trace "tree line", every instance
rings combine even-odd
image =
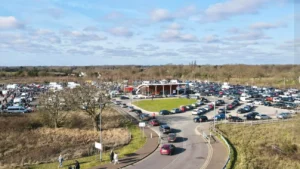
[[[100,74],[102,80],[109,81],[116,81],[121,82],[124,80],[131,82],[139,80],[150,80],[169,79],[192,80],[204,80],[215,81],[245,84],[269,85],[277,87],[283,87],[284,84],[287,87],[299,87],[300,65],[245,65],[241,64],[231,65],[199,65],[195,62],[192,62],[188,65],[171,65],[173,64],[154,66],[138,66],[134,65],[122,66],[85,66],[81,67],[77,66],[69,67],[22,67],[11,70],[8,68],[0,68],[0,76],[8,78],[11,77],[42,77],[65,76],[78,76],[80,72],[84,72],[87,74],[86,79],[98,79]]]

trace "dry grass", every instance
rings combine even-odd
[[[95,154],[94,142],[99,140],[99,133],[91,130],[90,119],[83,114],[73,112],[65,123],[69,125],[71,121],[72,123],[70,128],[65,128],[53,129],[44,127],[40,127],[41,125],[36,118],[37,114],[32,114],[28,116],[0,116],[0,168],[7,168],[10,166],[14,166],[22,164],[32,164],[46,162],[56,161],[59,154],[64,154],[65,159],[71,159],[88,156]],[[130,141],[130,136],[129,131],[125,128],[121,128],[124,121],[117,112],[107,108],[103,113],[103,121],[104,129],[102,133],[103,143],[106,148],[115,147],[125,145]],[[81,127],[85,129],[77,129]]]
[[[218,125],[218,128],[225,133],[230,142],[232,143],[237,152],[237,158],[235,164],[232,168],[243,169],[300,169],[300,152],[299,148],[300,144],[300,137],[299,132],[300,127],[299,125],[300,119],[298,118],[294,121],[284,122],[280,123],[255,125],[251,126],[247,125],[245,126],[224,124]]]

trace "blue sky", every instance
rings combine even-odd
[[[294,47],[299,45],[300,39],[295,36],[295,24],[300,17],[294,10],[294,3],[289,0],[217,0],[204,1],[188,0],[183,1],[163,0],[142,1],[138,0],[52,0],[11,0],[3,3],[0,8],[0,66],[9,66],[64,65],[68,66],[75,65],[117,65],[132,64],[141,65],[186,64],[196,60],[198,64],[209,64],[213,65],[220,64],[300,64],[300,59],[296,57]]]

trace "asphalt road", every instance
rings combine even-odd
[[[145,159],[131,166],[125,168],[129,169],[141,169],[139,168],[147,169],[151,169],[155,168],[160,169],[184,169],[182,168],[189,169],[200,169],[204,163],[208,155],[208,147],[205,142],[200,135],[196,135],[195,128],[200,124],[192,122],[193,117],[190,112],[161,116],[156,114],[156,117],[160,122],[168,124],[177,135],[177,139],[175,143],[173,143],[176,147],[176,151],[172,156],[164,155],[160,155],[159,151],[160,147],[153,153]],[[167,143],[166,136],[162,136],[162,144]],[[159,133],[158,127],[153,127],[151,128]],[[129,101],[121,101],[124,103],[130,104]],[[128,112],[132,115],[135,116],[135,113]]]

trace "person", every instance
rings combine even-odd
[[[60,155],[58,159],[59,163],[59,167],[62,167],[63,166],[62,162],[63,164],[63,158],[61,154]]]
[[[114,159],[114,154],[113,150],[111,150],[110,155],[110,162],[112,163]]]
[[[155,119],[155,113],[153,111],[152,118]]]
[[[119,164],[118,158],[118,154],[116,153],[114,153],[114,166],[117,162]]]
[[[73,167],[71,165],[67,168],[69,169],[73,169]]]
[[[80,169],[80,165],[78,161],[76,159],[75,161],[75,169]]]

